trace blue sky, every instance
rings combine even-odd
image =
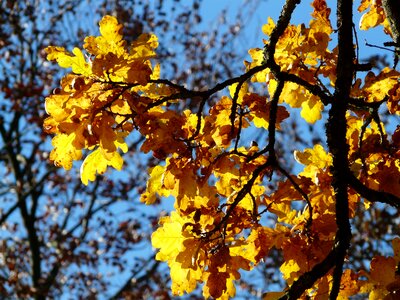
[[[222,9],[227,9],[231,18],[235,18],[236,13],[241,9],[248,10],[252,12],[249,16],[244,30],[247,35],[243,35],[244,43],[248,49],[262,46],[262,39],[264,36],[261,31],[261,27],[267,20],[270,15],[276,22],[282,7],[286,1],[284,0],[263,0],[253,1],[255,5],[245,6],[246,0],[204,0],[204,4],[202,8],[202,14],[205,18],[210,20],[210,24],[215,23],[216,17]],[[359,30],[357,31],[360,48],[360,58],[366,57],[372,53],[376,53],[376,49],[364,46],[364,42],[367,41],[372,44],[381,45],[390,39],[382,34],[382,27],[380,26],[367,32]],[[312,10],[311,1],[302,1],[296,10],[291,20],[291,24],[299,24],[304,23],[307,25],[310,19],[310,14]],[[331,8],[332,26],[336,26],[335,21],[336,1],[331,0],[327,0],[328,6]],[[360,0],[354,1],[354,20],[357,30],[361,15],[357,10]],[[388,56],[391,56],[391,52],[387,51]]]

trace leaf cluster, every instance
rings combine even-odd
[[[270,38],[264,41],[264,49],[250,49],[251,62],[245,62],[246,73],[219,83],[206,90],[192,90],[168,80],[160,79],[160,66],[152,64],[158,39],[152,34],[141,35],[128,47],[121,34],[121,26],[114,17],[106,16],[100,21],[100,37],[86,37],[84,47],[87,57],[76,47],[71,54],[58,47],[47,47],[48,59],[57,61],[60,66],[73,69],[61,82],[61,88],[46,99],[46,110],[49,115],[44,124],[46,132],[56,134],[50,159],[69,170],[73,161],[81,159],[83,148],[90,152],[81,165],[81,179],[86,185],[110,166],[121,170],[123,163],[119,150],[127,152],[126,136],[135,131],[143,136],[142,152],[150,152],[161,162],[150,169],[146,188],[140,199],[148,205],[163,197],[174,197],[174,212],[160,219],[159,226],[152,235],[152,245],[159,250],[154,258],[168,263],[172,282],[172,293],[177,296],[194,291],[198,283],[203,283],[202,293],[205,298],[227,299],[236,295],[235,281],[241,278],[242,271],[250,271],[262,263],[272,251],[280,251],[284,260],[279,269],[288,287],[279,294],[266,294],[264,299],[294,299],[302,297],[345,299],[358,294],[369,294],[370,299],[388,299],[399,292],[398,268],[399,264],[398,238],[392,238],[394,257],[375,256],[371,261],[369,271],[345,266],[352,238],[351,223],[378,202],[398,209],[400,204],[399,126],[389,133],[390,126],[381,121],[379,110],[384,104],[389,115],[398,115],[399,72],[387,66],[376,74],[370,69],[364,77],[353,46],[352,1],[339,0],[337,10],[338,29],[334,29],[331,23],[330,9],[325,0],[314,0],[310,24],[292,25],[290,19],[300,1],[287,0],[276,23],[270,18],[261,30]],[[326,145],[317,143],[311,147],[293,152],[293,159],[304,166],[301,172],[292,174],[278,154],[276,138],[296,108],[301,108],[300,114],[306,123],[315,124],[326,112],[325,127]],[[380,1],[362,1],[359,10],[370,10],[361,18],[360,28],[364,30],[386,22]],[[244,145],[243,138],[250,130],[267,132],[266,146]],[[200,99],[198,110],[175,111],[174,104],[193,98]],[[267,93],[263,95],[251,91],[249,83],[261,84]],[[225,89],[226,93],[204,110],[211,96]],[[268,184],[277,173],[280,177],[274,189],[268,188]],[[273,216],[273,224],[265,221],[266,216]],[[337,44],[331,44],[337,30]],[[390,34],[390,27],[385,26],[385,32]]]

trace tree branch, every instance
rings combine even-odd
[[[345,0],[338,0],[337,5],[338,50],[337,75],[335,86],[334,100],[330,109],[328,122],[326,127],[327,143],[333,158],[332,169],[332,186],[334,190],[336,202],[336,219],[337,229],[335,250],[337,248],[337,257],[335,267],[333,274],[333,282],[330,295],[330,299],[336,299],[339,292],[344,260],[348,249],[350,245],[351,233],[351,228],[349,220],[348,183],[346,176],[349,170],[348,154],[349,148],[346,138],[347,128],[347,124],[346,115],[355,68],[354,64],[355,58],[353,43],[353,2]]]
[[[379,191],[374,190],[366,186],[350,172],[349,172],[347,176],[349,181],[350,186],[359,194],[364,198],[371,202],[378,202],[387,204],[392,206],[398,209],[400,209],[400,198],[390,193]]]
[[[296,299],[302,295],[306,289],[311,288],[315,281],[322,277],[334,266],[333,281],[333,285],[330,294],[330,299],[336,299],[339,291],[343,267],[344,259],[350,244],[351,234],[349,219],[348,194],[347,192],[348,184],[346,177],[348,171],[348,145],[346,139],[346,113],[354,71],[354,50],[352,46],[353,42],[352,21],[352,1],[342,0],[338,0],[337,9],[338,47],[337,77],[335,86],[334,101],[332,101],[328,121],[326,125],[326,133],[329,150],[333,158],[333,163],[331,168],[332,176],[332,186],[334,190],[336,202],[336,221],[337,227],[336,242],[334,247],[323,261],[315,266],[311,271],[305,273],[291,286],[286,294],[279,299]]]
[[[400,54],[400,9],[399,4],[397,0],[382,0],[382,5],[384,9],[385,14],[389,22],[390,28],[392,32],[392,35],[395,46],[395,51],[394,68],[396,67]]]

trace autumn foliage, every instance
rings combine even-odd
[[[361,45],[355,43],[352,14],[352,1],[338,1],[338,28],[331,24],[331,10],[323,0],[314,0],[309,24],[292,25],[289,20],[299,1],[287,0],[278,20],[269,19],[261,29],[266,36],[263,49],[249,49],[252,60],[244,62],[246,70],[241,76],[231,78],[205,90],[190,90],[169,80],[160,78],[161,66],[155,63],[158,40],[154,34],[143,34],[128,46],[121,33],[122,27],[114,17],[106,16],[100,21],[100,36],[84,38],[83,50],[75,47],[70,54],[64,48],[52,46],[46,49],[47,58],[72,71],[63,78],[60,86],[46,100],[46,110],[49,116],[44,123],[44,131],[54,135],[50,159],[68,171],[75,161],[83,159],[81,166],[81,180],[86,186],[109,167],[120,170],[124,164],[122,152],[129,151],[126,140],[130,133],[137,130],[145,139],[140,149],[145,153],[151,153],[160,163],[148,170],[149,177],[146,190],[141,194],[141,200],[150,205],[161,197],[173,197],[175,210],[159,220],[159,228],[152,234],[152,246],[157,249],[156,259],[167,263],[170,269],[172,294],[179,295],[192,292],[201,282],[203,296],[224,299],[235,296],[235,281],[241,277],[241,270],[251,271],[274,250],[281,251],[284,261],[279,270],[288,286],[284,291],[264,294],[264,299],[325,298],[330,294],[332,298],[346,299],[356,294],[369,294],[370,299],[390,299],[400,292],[400,238],[393,238],[393,257],[376,256],[370,261],[370,270],[358,270],[345,263],[352,236],[350,223],[358,210],[367,211],[379,202],[398,209],[400,202],[400,167],[399,160],[400,128],[381,121],[380,114],[384,108],[388,115],[399,115],[400,73],[394,68],[387,67],[372,71],[372,66],[359,63],[356,51]],[[319,143],[310,148],[294,151],[291,156],[304,167],[299,173],[288,170],[276,147],[276,136],[298,108],[305,123],[326,122],[326,144]],[[392,32],[381,2],[364,0],[358,9],[364,13],[359,27],[364,31],[382,24],[389,40]],[[197,109],[177,110],[173,104],[192,98],[200,99]],[[247,133],[266,132],[268,137],[264,145],[248,142]],[[224,91],[217,101],[209,102],[209,97]],[[274,179],[277,185],[272,188],[267,183]],[[266,222],[265,216],[273,217],[274,223]]]

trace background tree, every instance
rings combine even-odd
[[[130,152],[125,158],[128,163],[123,175],[112,178],[97,178],[95,184],[85,188],[77,177],[77,167],[67,174],[47,161],[51,147],[49,139],[42,131],[43,120],[46,116],[42,100],[50,94],[63,74],[53,65],[45,61],[44,49],[50,44],[65,46],[78,45],[85,35],[94,34],[101,15],[112,14],[125,24],[124,32],[127,39],[133,42],[142,32],[155,32],[169,41],[160,46],[158,56],[170,63],[165,72],[172,73],[189,87],[196,85],[203,88],[213,81],[232,75],[233,69],[239,64],[236,40],[241,33],[244,14],[239,13],[233,23],[225,17],[227,12],[220,12],[220,20],[211,31],[204,25],[199,12],[202,7],[202,1],[174,1],[173,5],[164,1],[65,1],[2,1],[0,5],[0,104],[1,108],[0,129],[1,139],[0,164],[1,180],[0,225],[0,299],[33,298],[37,299],[58,298],[64,295],[73,295],[81,298],[90,297],[115,298],[130,297],[135,299],[160,297],[164,299],[169,297],[169,278],[164,266],[154,261],[148,239],[156,225],[163,206],[144,210],[138,200],[139,194],[145,187],[145,170],[158,162],[153,158],[136,154],[143,137],[132,135],[129,145]],[[257,1],[248,1],[243,13],[251,11]],[[206,51],[210,45],[219,50]]]

